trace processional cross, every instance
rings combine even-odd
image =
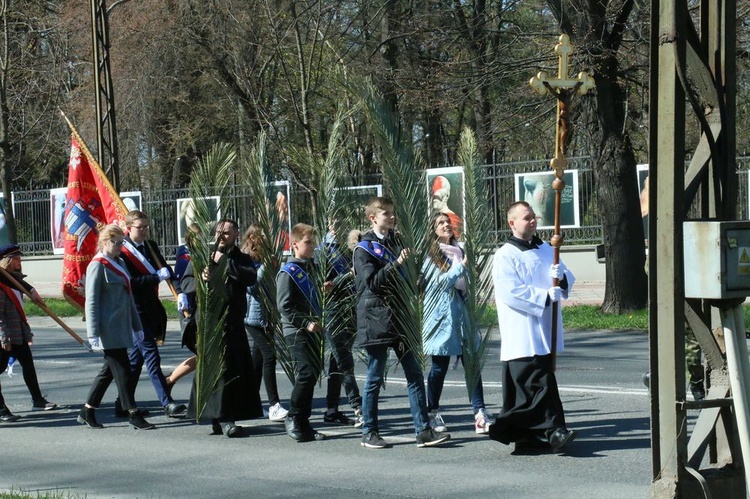
[[[560,233],[561,203],[562,192],[565,186],[563,175],[568,162],[565,158],[565,146],[568,140],[570,132],[570,105],[572,98],[575,93],[582,95],[595,87],[594,79],[587,72],[581,72],[574,78],[570,78],[568,74],[569,57],[573,50],[568,34],[562,34],[554,50],[559,59],[558,74],[556,78],[549,78],[546,72],[540,72],[529,81],[532,89],[541,95],[552,94],[557,98],[557,113],[555,154],[550,164],[556,178],[553,182],[552,187],[555,192],[555,205],[554,234],[549,243],[554,247],[554,264],[559,264],[559,254],[563,239]],[[557,332],[558,302],[554,302],[552,312],[552,324],[551,351],[554,370],[556,354]],[[554,285],[558,286],[558,280],[554,279]]]

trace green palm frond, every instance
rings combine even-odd
[[[479,379],[484,363],[490,332],[490,326],[481,326],[479,320],[483,315],[487,306],[492,289],[491,268],[493,255],[491,250],[493,243],[491,232],[482,229],[487,220],[491,219],[488,191],[486,181],[483,177],[476,140],[472,131],[467,128],[462,131],[458,154],[459,161],[464,167],[465,189],[465,218],[467,230],[463,237],[468,264],[466,297],[467,313],[463,351],[463,360],[468,393],[471,394]]]
[[[229,171],[236,158],[235,152],[229,145],[219,144],[212,148],[195,169],[190,187],[190,192],[195,211],[195,221],[200,228],[200,233],[194,238],[191,255],[197,286],[197,301],[199,313],[197,323],[196,416],[199,421],[210,397],[216,391],[217,386],[225,372],[224,346],[222,340],[222,333],[226,319],[227,300],[225,287],[226,265],[225,258],[211,273],[210,282],[206,283],[200,276],[209,265],[213,248],[214,227],[217,216],[215,209],[205,201],[207,197],[218,194],[221,200],[219,206],[228,199]]]
[[[344,115],[340,111],[333,123],[325,157],[314,155],[302,150],[294,150],[290,152],[290,161],[296,165],[298,169],[305,172],[310,182],[309,187],[316,198],[313,220],[306,221],[315,228],[320,243],[328,232],[329,224],[338,225],[338,220],[345,207],[341,205],[337,191],[339,187],[340,174],[343,170],[342,157],[344,148],[341,143],[343,134]],[[339,299],[341,293],[329,294],[323,292],[324,284],[333,273],[332,263],[329,259],[324,245],[320,244],[315,259],[316,264],[310,274],[322,312],[322,317],[310,318],[317,321],[332,334],[337,334],[343,323],[337,319],[346,314],[346,307],[352,304]],[[311,357],[320,361],[319,369],[322,373],[325,356],[325,346],[323,342],[311,342],[311,347],[316,349]],[[341,283],[337,280],[334,284],[338,287]]]
[[[280,316],[276,304],[276,276],[280,269],[283,256],[284,234],[286,230],[271,199],[273,179],[267,158],[266,147],[267,138],[265,132],[260,132],[256,142],[247,155],[244,167],[245,187],[248,193],[252,220],[260,226],[265,237],[259,250],[260,261],[265,270],[258,285],[263,292],[260,294],[263,307],[267,313],[268,330],[273,336],[272,340],[275,347],[278,361],[290,381],[294,381],[294,368],[290,351],[284,339]]]
[[[371,84],[361,83],[352,86],[362,100],[362,107],[367,117],[378,149],[385,186],[394,203],[397,231],[400,235],[402,246],[409,249],[411,255],[401,267],[403,279],[398,280],[397,288],[392,298],[394,317],[408,346],[424,365],[421,324],[422,314],[419,286],[421,267],[426,255],[424,236],[428,228],[428,203],[424,165],[413,149],[409,132],[404,130],[400,122]]]

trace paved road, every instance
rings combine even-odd
[[[31,318],[37,341],[33,348],[42,388],[50,400],[62,405],[58,411],[30,412],[30,398],[20,376],[0,378],[7,405],[24,419],[15,424],[0,424],[1,453],[0,491],[13,488],[34,491],[61,490],[80,497],[154,498],[223,497],[459,497],[490,497],[621,498],[648,497],[650,484],[649,399],[639,379],[647,366],[648,347],[646,333],[574,332],[567,335],[567,350],[559,359],[558,376],[569,425],[581,434],[564,455],[536,454],[518,455],[510,448],[475,434],[460,367],[450,372],[442,403],[452,438],[449,446],[419,450],[414,442],[406,394],[400,370],[391,371],[381,402],[381,434],[395,445],[383,450],[363,449],[357,430],[323,425],[324,388],[317,389],[313,423],[331,437],[327,441],[298,444],[285,436],[282,424],[261,420],[243,422],[251,429],[248,437],[235,439],[209,435],[210,428],[190,422],[169,419],[160,414],[154,391],[144,374],[136,396],[140,404],[161,415],[148,418],[158,426],[154,431],[131,430],[125,420],[115,419],[111,410],[116,391],[112,386],[97,417],[107,428],[93,431],[76,423],[75,416],[101,363],[100,356],[86,353],[48,319]],[[494,341],[484,373],[486,399],[490,410],[497,411],[500,401],[498,344]],[[168,372],[188,354],[179,348],[177,333],[171,333],[163,350],[163,368]],[[179,401],[188,398],[190,380],[182,380],[173,393]],[[287,399],[291,384],[279,372],[280,392]],[[70,326],[83,332],[79,319],[71,319]],[[360,363],[356,369],[362,381],[364,370]]]

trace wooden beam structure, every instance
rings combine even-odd
[[[729,383],[720,312],[736,305],[727,300],[685,299],[685,266],[696,265],[683,259],[683,222],[690,219],[728,221],[736,218],[737,192],[735,128],[736,52],[736,0],[701,0],[698,11],[690,11],[686,0],[652,0],[650,124],[649,274],[650,310],[649,328],[651,380],[652,444],[652,497],[665,498],[722,497],[746,497],[746,481]],[[685,348],[686,323],[690,325],[706,354],[709,390],[703,401],[686,401]],[[686,140],[688,119],[699,124],[700,137],[696,148],[688,155]],[[692,428],[687,413],[692,410],[700,411]]]

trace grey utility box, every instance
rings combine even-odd
[[[686,298],[724,299],[750,296],[750,221],[734,221],[728,222],[706,221],[683,222],[684,242],[685,291]]]

